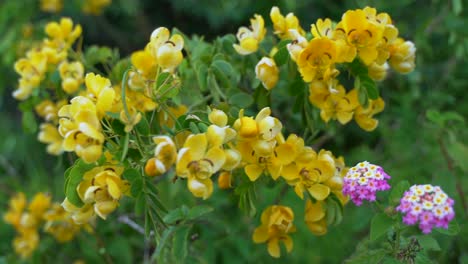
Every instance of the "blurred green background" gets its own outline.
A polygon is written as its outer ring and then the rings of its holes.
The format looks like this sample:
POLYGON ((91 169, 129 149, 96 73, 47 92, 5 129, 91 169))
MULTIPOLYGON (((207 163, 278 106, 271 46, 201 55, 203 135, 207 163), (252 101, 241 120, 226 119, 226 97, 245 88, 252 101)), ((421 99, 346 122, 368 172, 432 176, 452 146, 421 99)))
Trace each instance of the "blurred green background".
MULTIPOLYGON (((278 5, 283 13, 294 12, 306 30, 319 18, 329 17, 336 22, 346 10, 372 6, 390 14, 403 37, 414 42, 417 48, 416 70, 406 76, 391 74, 379 86, 387 107, 378 117, 380 124, 375 131, 368 133, 360 129, 354 123, 346 126, 329 126, 330 139, 321 146, 345 157, 348 167, 364 159, 382 166, 392 178, 391 184, 406 178, 411 184, 431 183, 440 186, 455 200, 456 218, 462 229, 460 236, 452 237, 435 234, 443 250, 428 252, 435 263, 468 263, 468 232, 464 194, 468 192, 467 168, 468 158, 468 135, 466 121, 468 106, 466 91, 468 84, 468 15, 466 2, 460 0, 442 1, 435 0, 355 1, 252 1, 206 0, 138 1, 114 0, 101 16, 83 15, 76 6, 81 1, 73 1, 59 14, 41 13, 38 8, 38 1, 26 0, 3 0, 0 4, 0 119, 0 205, 2 213, 6 210, 9 197, 19 190, 31 195, 39 191, 49 191, 57 202, 63 198, 63 177, 66 161, 46 154, 44 145, 36 140, 37 133, 26 133, 23 128, 21 114, 11 94, 17 84, 17 76, 12 67, 21 48, 22 29, 24 24, 42 25, 61 16, 68 16, 83 26, 85 45, 97 44, 118 48, 122 57, 145 46, 153 29, 160 26, 176 27, 187 35, 204 35, 208 41, 219 35, 237 32, 238 26, 247 25, 250 17, 255 13, 263 15, 267 26, 271 27, 269 12, 273 5, 278 5)), ((265 245, 255 245, 250 238, 253 230, 259 223, 259 214, 253 219, 243 215, 237 207, 236 197, 224 191, 216 190, 213 196, 203 203, 214 207, 215 211, 191 231, 188 263, 342 263, 354 253, 358 244, 366 239, 373 211, 368 205, 358 209, 353 204, 346 205, 344 220, 341 225, 329 228, 328 234, 317 238, 309 232, 303 222, 303 205, 290 190, 281 202, 294 208, 298 232, 293 234, 294 248, 292 253, 277 260, 268 256, 265 245)), ((60 246, 49 237, 45 236, 31 261, 35 263, 69 263, 79 259, 89 263, 105 263, 108 255, 114 263, 137 263, 143 261, 145 253, 154 249, 145 247, 143 236, 118 220, 118 213, 132 211, 133 202, 127 199, 119 210, 106 221, 98 221, 96 235, 82 234, 73 242, 60 246)), ((175 184, 165 181, 160 183, 161 196, 169 208, 202 203, 192 197, 183 184, 175 184)), ((0 263, 15 262, 11 244, 14 233, 13 228, 1 222, 0 263)), ((274 188, 260 191, 257 208, 261 210, 273 202, 275 196, 280 190, 274 188)), ((34 34, 43 34, 38 29, 34 34)))

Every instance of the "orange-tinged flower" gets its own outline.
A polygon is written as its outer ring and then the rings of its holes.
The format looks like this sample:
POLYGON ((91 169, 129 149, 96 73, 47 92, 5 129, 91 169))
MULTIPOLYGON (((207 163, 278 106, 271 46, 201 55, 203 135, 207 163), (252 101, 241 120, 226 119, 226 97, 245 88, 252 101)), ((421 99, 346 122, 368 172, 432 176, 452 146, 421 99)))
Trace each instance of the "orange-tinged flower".
POLYGON ((231 182, 231 176, 232 176, 231 172, 226 171, 222 171, 224 172, 221 172, 218 178, 218 185, 220 189, 228 189, 232 187, 231 182))
POLYGON ((267 243, 268 253, 273 257, 278 258, 281 254, 279 242, 283 242, 288 253, 293 249, 293 242, 289 234, 295 232, 296 228, 293 223, 294 218, 294 214, 290 207, 274 205, 265 209, 261 216, 261 225, 255 229, 252 238, 255 243, 267 243))

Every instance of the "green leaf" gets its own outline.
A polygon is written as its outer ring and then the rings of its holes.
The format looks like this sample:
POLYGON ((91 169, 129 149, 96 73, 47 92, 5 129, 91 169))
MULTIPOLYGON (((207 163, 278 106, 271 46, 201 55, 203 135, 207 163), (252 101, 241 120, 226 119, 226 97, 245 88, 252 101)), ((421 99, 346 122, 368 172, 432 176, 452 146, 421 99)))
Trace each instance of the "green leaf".
POLYGON ((193 134, 197 134, 201 132, 200 131, 198 127, 195 122, 190 122, 189 125, 190 129, 193 134))
POLYGON ((80 184, 85 173, 94 167, 94 164, 88 164, 80 159, 78 159, 73 167, 69 173, 67 184, 65 187, 65 194, 69 201, 69 202, 78 207, 82 207, 84 204, 78 194, 77 189, 78 185, 80 184))
POLYGON ((191 225, 189 226, 182 226, 176 229, 173 236, 173 243, 172 252, 174 256, 180 263, 184 263, 185 260, 188 254, 188 244, 189 234, 192 227, 191 225))
POLYGON ((371 221, 370 232, 370 241, 374 241, 383 235, 391 228, 393 223, 392 219, 385 214, 383 213, 379 213, 374 216, 371 221))
POLYGON ((441 228, 435 228, 434 230, 442 234, 449 235, 449 236, 453 236, 457 235, 460 231, 460 228, 456 220, 454 219, 449 223, 448 228, 449 229, 441 228))
POLYGON ((464 144, 458 141, 453 142, 455 143, 450 144, 447 148, 450 156, 453 160, 456 166, 457 166, 462 170, 465 172, 468 172, 468 161, 467 163, 466 159, 468 156, 468 147, 464 144))
POLYGON ((231 86, 231 82, 230 80, 234 75, 234 70, 231 65, 227 61, 223 60, 216 60, 214 61, 213 61, 210 67, 216 78, 219 82, 224 88, 229 87, 231 86))
POLYGON ((360 76, 360 85, 365 88, 369 99, 375 100, 379 98, 379 92, 377 88, 377 86, 374 80, 373 80, 367 75, 363 75, 365 76, 360 76))
POLYGON ((112 50, 110 48, 106 47, 99 47, 95 45, 88 47, 85 52, 84 58, 85 58, 86 65, 92 66, 98 63, 105 63, 111 60, 112 60, 114 54, 112 50))
POLYGON ((405 180, 404 181, 400 181, 397 185, 393 187, 391 192, 389 196, 389 203, 394 206, 399 204, 401 199, 403 196, 405 191, 409 190, 410 186, 409 182, 405 180))
POLYGON ((143 180, 141 178, 137 178, 139 179, 136 179, 132 182, 131 183, 130 194, 131 192, 132 197, 136 197, 142 193, 143 191, 143 180))
POLYGON ((377 249, 373 250, 367 250, 360 252, 356 253, 350 258, 345 261, 345 263, 350 264, 375 264, 380 263, 381 260, 385 257, 386 253, 387 252, 383 249, 377 249))
POLYGON ((123 59, 121 60, 115 64, 110 75, 110 79, 112 83, 117 83, 121 82, 124 73, 130 66, 131 68, 131 64, 130 59, 123 59))
POLYGON ((267 90, 265 89, 261 86, 260 86, 256 88, 254 94, 254 100, 256 103, 258 108, 261 109, 265 107, 268 107, 270 103, 270 96, 267 90))
POLYGON ((422 248, 427 250, 431 250, 440 251, 441 249, 436 239, 429 235, 419 235, 421 236, 416 236, 417 239, 422 248))
POLYGON ((183 211, 182 208, 177 208, 168 212, 167 215, 164 216, 163 221, 168 224, 175 224, 180 221, 185 219, 186 216, 183 211))
POLYGON ((131 240, 123 239, 110 239, 107 248, 109 255, 110 255, 120 263, 133 263, 132 248, 130 243, 129 241, 131 240))
POLYGON ((136 125, 135 127, 138 132, 142 135, 146 136, 150 134, 150 128, 149 123, 144 114, 141 119, 136 125))
POLYGON ((146 206, 147 206, 145 194, 142 191, 137 197, 136 195, 135 208, 135 214, 138 215, 142 215, 145 210, 146 206))
POLYGON ((23 112, 22 119, 22 126, 24 131, 28 133, 36 133, 36 132, 38 128, 37 122, 33 112, 31 111, 25 111, 27 112, 23 112))
POLYGON ((123 172, 122 176, 131 183, 132 183, 136 180, 141 178, 139 171, 133 168, 128 168, 123 172))
MULTIPOLYGON (((176 227, 172 226, 165 229, 160 238, 157 242, 157 246, 151 258, 152 259, 151 263, 155 262, 155 260, 160 258, 162 251, 166 245, 166 244, 168 240, 170 236, 171 238, 172 233, 175 231, 176 227)), ((157 261, 158 263, 161 261, 157 261)))
POLYGON ((212 207, 203 205, 199 205, 201 206, 192 207, 189 211, 187 215, 187 219, 192 220, 194 220, 211 212, 214 210, 212 207))
POLYGON ((452 0, 452 3, 453 11, 456 15, 460 15, 462 13, 463 9, 463 5, 461 0, 452 0))
POLYGON ((254 101, 251 95, 248 94, 243 92, 239 92, 231 96, 228 101, 230 105, 231 104, 237 106, 240 108, 246 108, 250 106, 254 101))
POLYGON ((202 64, 197 68, 196 73, 197 79, 200 90, 200 91, 204 92, 207 91, 207 81, 208 67, 204 64, 202 64))
POLYGON ((287 44, 291 43, 291 40, 283 40, 277 45, 278 50, 274 56, 273 58, 277 66, 280 66, 284 64, 288 61, 289 57, 289 53, 287 49, 287 44))

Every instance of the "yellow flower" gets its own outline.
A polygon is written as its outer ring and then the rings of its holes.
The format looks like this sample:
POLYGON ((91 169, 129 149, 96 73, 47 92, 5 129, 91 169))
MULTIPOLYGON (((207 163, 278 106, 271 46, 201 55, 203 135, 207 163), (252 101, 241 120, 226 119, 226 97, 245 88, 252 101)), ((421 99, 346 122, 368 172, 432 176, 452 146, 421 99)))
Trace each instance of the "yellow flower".
POLYGON ((40 131, 38 135, 38 140, 43 143, 48 144, 47 148, 47 152, 52 155, 59 155, 64 151, 62 146, 63 142, 63 137, 60 135, 56 126, 49 123, 43 123, 40 127, 40 131))
POLYGON ((203 134, 191 135, 187 138, 182 149, 180 149, 177 157, 176 170, 177 176, 188 179, 187 186, 194 196, 206 199, 211 196, 213 189, 213 184, 211 178, 212 175, 220 170, 226 159, 223 149, 219 146, 213 146, 209 147, 208 143, 210 139, 208 138, 207 134, 201 133, 203 134))
POLYGON ((243 114, 244 112, 242 108, 239 113, 239 117, 234 123, 234 128, 242 139, 256 138, 268 141, 273 139, 281 132, 282 126, 281 122, 277 118, 271 117, 271 109, 268 107, 264 107, 256 116, 254 120, 252 117, 244 117, 243 114))
POLYGON ((111 166, 101 166, 92 169, 84 174, 82 182, 78 185, 77 190, 79 196, 84 203, 93 205, 94 211, 98 216, 105 220, 107 216, 117 208, 119 200, 129 189, 129 183, 125 180, 121 179, 121 175, 123 171, 123 167, 111 166))
POLYGON ((316 38, 327 37, 327 38, 332 39, 333 35, 332 21, 328 18, 324 19, 326 20, 318 19, 316 23, 311 25, 311 31, 312 35, 316 38))
POLYGON ((265 88, 270 91, 273 87, 275 87, 278 81, 279 77, 279 70, 275 63, 273 59, 267 57, 263 57, 258 63, 255 68, 256 78, 260 80, 265 88))
POLYGON ((325 122, 329 122, 330 119, 336 119, 342 124, 346 124, 352 119, 354 111, 359 105, 357 94, 357 90, 355 88, 347 93, 342 85, 339 85, 335 91, 331 92, 324 102, 321 106, 321 110, 320 115, 325 122))
POLYGON ((178 34, 175 34, 170 37, 170 32, 167 28, 163 27, 159 27, 152 32, 148 48, 155 59, 157 64, 165 71, 172 72, 181 62, 183 58, 182 51, 184 44, 184 40, 182 36, 178 34))
POLYGON ((384 26, 366 18, 366 12, 360 9, 355 10, 349 10, 342 16, 342 20, 338 24, 335 31, 335 39, 344 39, 348 45, 352 47, 352 52, 357 53, 361 60, 367 65, 376 60, 378 56, 377 46, 382 39, 384 30, 384 26))
POLYGON ((299 34, 303 35, 305 34, 304 30, 300 26, 298 18, 292 13, 288 13, 286 17, 282 15, 278 7, 274 6, 270 12, 270 17, 273 23, 274 34, 278 35, 281 39, 294 39, 294 37, 289 30, 296 30, 299 34))
POLYGON ((278 258, 281 254, 279 242, 283 242, 288 253, 293 249, 293 242, 289 234, 295 232, 296 228, 293 223, 294 218, 294 214, 290 207, 274 205, 265 209, 261 216, 261 225, 255 229, 252 238, 255 243, 267 243, 268 253, 273 257, 278 258))
POLYGON ((39 243, 39 234, 38 234, 36 229, 24 229, 22 233, 13 240, 13 246, 16 253, 16 254, 20 255, 21 258, 25 259, 31 256, 34 251, 37 247, 39 243))
POLYGON ((63 8, 63 0, 41 0, 40 3, 40 9, 45 12, 56 13, 60 12, 63 8))
POLYGON ((106 112, 111 110, 115 102, 114 103, 116 96, 115 91, 111 85, 110 80, 106 78, 99 75, 95 75, 94 73, 88 73, 85 77, 85 81, 88 94, 88 97, 94 101, 96 105, 97 114, 100 119, 106 114, 106 112))
POLYGON ((315 235, 319 236, 327 233, 327 224, 326 222, 324 206, 322 201, 317 201, 313 203, 309 200, 308 199, 306 203, 305 216, 305 222, 310 231, 315 235))
POLYGON ((295 187, 294 189, 297 195, 302 199, 304 198, 304 191, 308 191, 311 196, 320 201, 326 199, 330 193, 330 187, 324 184, 329 179, 335 175, 335 166, 333 158, 330 154, 324 151, 320 151, 317 155, 311 148, 305 147, 302 153, 300 153, 294 162, 288 165, 283 167, 282 175, 286 180, 287 182, 295 187))
POLYGON ((293 61, 297 61, 299 55, 303 49, 307 47, 308 43, 307 39, 303 36, 296 30, 290 30, 291 38, 292 38, 292 42, 287 44, 287 48, 291 58, 293 61))
POLYGON ((232 187, 231 182, 231 176, 232 176, 231 172, 226 171, 222 171, 224 172, 221 172, 218 178, 218 185, 220 189, 228 189, 232 187))
POLYGON ((173 107, 168 107, 168 112, 164 111, 159 111, 158 113, 159 121, 161 126, 165 126, 168 128, 174 128, 176 123, 177 118, 178 118, 183 115, 186 114, 188 109, 186 105, 181 104, 173 107))
POLYGON ((14 196, 10 199, 8 211, 3 215, 3 218, 5 222, 10 224, 13 225, 17 231, 20 227, 20 223, 23 212, 26 207, 26 203, 27 203, 24 193, 20 192, 14 196))
POLYGON ((61 205, 66 212, 70 213, 73 221, 77 224, 86 224, 90 222, 95 216, 94 206, 90 203, 86 204, 82 207, 81 208, 77 207, 70 202, 69 203, 68 198, 65 198, 61 205))
POLYGON ((369 78, 370 76, 373 80, 380 81, 386 78, 388 69, 389 67, 387 63, 381 64, 381 65, 377 63, 373 62, 368 66, 368 70, 369 78))
POLYGON ((264 20, 262 16, 255 13, 254 18, 250 19, 251 24, 250 29, 246 27, 240 27, 236 35, 238 40, 239 40, 239 44, 234 44, 233 46, 236 51, 241 55, 247 55, 257 51, 260 43, 263 39, 266 33, 266 30, 264 24, 264 20))
POLYGON ((282 168, 281 160, 276 157, 273 152, 275 144, 275 142, 269 142, 258 140, 253 142, 246 141, 237 143, 237 149, 241 155, 244 163, 245 163, 244 171, 251 181, 255 181, 263 174, 261 173, 267 172, 272 178, 276 180, 280 176, 282 168), (264 154, 260 151, 255 151, 255 149, 265 149, 264 154), (255 142, 255 146, 251 145, 255 142))
POLYGON ((84 68, 81 62, 78 61, 72 62, 63 61, 59 66, 59 70, 60 76, 62 80, 62 87, 65 92, 69 94, 72 94, 78 90, 81 83, 82 83, 83 79, 84 72, 84 68))
POLYGON ((374 115, 383 111, 385 104, 382 98, 379 98, 375 100, 369 100, 369 106, 366 108, 359 106, 355 111, 354 118, 357 124, 363 129, 367 131, 372 131, 376 128, 378 124, 378 120, 374 119, 373 116, 374 115))
POLYGON ((414 70, 415 66, 415 56, 416 48, 411 41, 405 41, 399 37, 394 43, 390 45, 389 50, 390 48, 390 59, 389 61, 392 68, 401 73, 408 73, 414 70))
POLYGON ((45 30, 46 34, 50 39, 45 41, 45 45, 48 46, 54 47, 61 46, 65 46, 61 49, 66 49, 70 47, 81 34, 82 33, 82 29, 80 25, 73 26, 73 21, 69 18, 61 18, 59 23, 55 22, 51 22, 46 25, 45 30))
POLYGON ((13 97, 19 100, 24 100, 28 98, 31 94, 33 90, 39 86, 41 81, 44 77, 47 69, 47 58, 43 52, 37 51, 31 51, 27 53, 26 58, 19 59, 14 66, 15 70, 21 77, 19 81, 18 89, 13 92, 13 97))
POLYGON ((327 38, 313 38, 308 44, 299 54, 297 60, 297 64, 300 72, 305 82, 310 82, 316 80, 323 79, 325 71, 331 68, 334 68, 334 63, 337 62, 337 49, 336 45, 334 41, 327 38))
POLYGON ((56 103, 53 102, 49 100, 45 100, 35 106, 35 110, 38 115, 48 121, 55 123, 58 121, 58 110, 63 106, 67 104, 67 100, 63 99, 65 100, 61 100, 56 103))
POLYGON ((82 9, 85 14, 96 15, 94 16, 100 15, 103 11, 104 8, 111 4, 112 0, 85 0, 83 5, 82 9))
POLYGON ((131 106, 132 107, 128 107, 128 116, 124 109, 120 111, 120 121, 125 125, 124 132, 129 133, 133 128, 136 125, 140 122, 142 118, 142 114, 141 113, 136 111, 135 107, 131 106))
POLYGON ((104 141, 104 136, 101 131, 101 126, 96 111, 96 107, 89 98, 78 96, 71 100, 71 104, 62 107, 59 112, 60 119, 59 132, 64 138, 63 147, 65 151, 75 151, 78 156, 82 158, 85 162, 90 163, 95 162, 102 154, 102 145, 104 141))
POLYGON ((37 220, 41 219, 46 210, 48 210, 51 205, 51 196, 47 194, 41 192, 36 194, 35 195, 28 206, 28 210, 37 220))
POLYGON ((148 176, 159 176, 163 174, 168 171, 177 160, 177 150, 175 144, 172 139, 167 136, 153 136, 153 142, 157 145, 155 149, 155 157, 148 160, 145 170, 148 176))
POLYGON ((217 109, 212 109, 209 115, 208 114, 208 118, 211 123, 220 127, 222 127, 226 126, 228 122, 228 118, 226 114, 222 111, 217 109))
POLYGON ((44 231, 52 235, 58 241, 62 243, 72 240, 75 236, 81 229, 81 226, 75 223, 68 212, 66 212, 60 204, 54 203, 50 209, 44 214, 44 219, 46 222, 44 225, 44 231))

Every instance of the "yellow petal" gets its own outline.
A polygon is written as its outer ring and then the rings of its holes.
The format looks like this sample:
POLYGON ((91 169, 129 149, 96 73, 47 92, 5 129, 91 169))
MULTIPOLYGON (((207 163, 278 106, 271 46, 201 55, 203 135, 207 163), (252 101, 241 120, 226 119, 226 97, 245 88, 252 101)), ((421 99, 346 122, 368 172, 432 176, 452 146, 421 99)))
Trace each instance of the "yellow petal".
POLYGON ((263 243, 267 241, 269 237, 268 231, 268 227, 263 225, 254 230, 254 232, 252 238, 255 244, 256 243, 263 243))
POLYGON ((211 180, 209 178, 201 180, 194 178, 190 178, 187 183, 188 188, 192 193, 195 197, 199 197, 205 199, 209 198, 211 195, 213 191, 213 184, 211 180))
POLYGON ((316 201, 318 202, 312 203, 309 199, 306 204, 305 221, 308 222, 315 222, 320 220, 325 217, 325 212, 322 205, 322 202, 316 201))
POLYGON ((272 238, 274 239, 269 240, 267 245, 268 249, 268 253, 273 257, 278 258, 280 257, 280 249, 279 245, 278 240, 277 238, 272 238))
POLYGON ((108 187, 108 191, 111 197, 117 200, 121 198, 122 193, 115 179, 112 178, 114 177, 108 177, 107 176, 106 181, 108 187))
POLYGON ((248 164, 250 165, 245 166, 245 172, 251 181, 254 181, 258 179, 263 172, 263 168, 255 164, 248 164))
POLYGON ((188 137, 184 145, 184 147, 189 148, 192 160, 199 160, 203 158, 206 151, 208 142, 207 139, 206 134, 195 134, 197 135, 192 135, 188 137))
POLYGON ((314 184, 307 189, 312 196, 316 199, 320 201, 326 199, 330 193, 330 188, 327 186, 320 184, 314 184))
POLYGON ((290 236, 285 236, 282 240, 285 246, 288 253, 292 251, 293 247, 293 241, 290 236))

